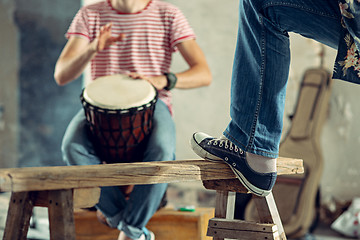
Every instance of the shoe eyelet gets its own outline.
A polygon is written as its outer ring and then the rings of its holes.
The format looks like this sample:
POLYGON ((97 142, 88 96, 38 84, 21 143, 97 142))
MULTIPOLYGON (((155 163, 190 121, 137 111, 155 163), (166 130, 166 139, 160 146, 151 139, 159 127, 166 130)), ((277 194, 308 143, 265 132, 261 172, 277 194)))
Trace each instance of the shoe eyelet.
POLYGON ((225 161, 228 161, 228 157, 225 157, 225 161))
POLYGON ((228 148, 232 151, 234 148, 232 147, 228 148))
POLYGON ((214 142, 213 145, 216 146, 217 144, 217 142, 214 142))
POLYGON ((207 145, 211 145, 211 142, 208 142, 207 145))
POLYGON ((222 147, 224 145, 221 143, 220 142, 219 147, 222 147))
POLYGON ((230 147, 227 145, 225 145, 225 149, 228 149, 230 147))
POLYGON ((236 163, 231 163, 233 164, 231 165, 235 167, 236 165, 236 163))
POLYGON ((238 148, 235 148, 235 152, 238 152, 238 148))

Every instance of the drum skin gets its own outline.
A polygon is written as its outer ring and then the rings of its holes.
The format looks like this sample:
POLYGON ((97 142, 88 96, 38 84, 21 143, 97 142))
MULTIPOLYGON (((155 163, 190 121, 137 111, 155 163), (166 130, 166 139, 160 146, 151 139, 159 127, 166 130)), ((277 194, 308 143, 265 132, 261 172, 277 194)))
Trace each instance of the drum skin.
MULTIPOLYGON (((151 132, 153 121, 153 115, 157 98, 157 91, 154 89, 154 95, 150 101, 134 107, 126 108, 122 107, 118 109, 114 109, 114 106, 110 106, 108 110, 104 104, 100 106, 95 106, 86 94, 86 87, 82 92, 80 97, 85 113, 86 118, 89 128, 89 135, 95 147, 97 153, 103 162, 108 163, 135 162, 142 161, 144 149, 149 135, 151 132)), ((104 84, 108 84, 108 90, 109 92, 113 91, 116 87, 112 87, 114 80, 114 75, 111 80, 103 79, 104 84)), ((126 81, 139 81, 126 79, 124 86, 120 86, 123 88, 127 86, 126 81)), ((126 94, 130 94, 134 91, 125 91, 126 94)), ((145 96, 144 98, 148 101, 149 97, 145 96)), ((118 81, 122 81, 121 75, 118 81)), ((114 98, 119 95, 114 94, 114 98)), ((127 101, 131 96, 127 97, 127 101)))

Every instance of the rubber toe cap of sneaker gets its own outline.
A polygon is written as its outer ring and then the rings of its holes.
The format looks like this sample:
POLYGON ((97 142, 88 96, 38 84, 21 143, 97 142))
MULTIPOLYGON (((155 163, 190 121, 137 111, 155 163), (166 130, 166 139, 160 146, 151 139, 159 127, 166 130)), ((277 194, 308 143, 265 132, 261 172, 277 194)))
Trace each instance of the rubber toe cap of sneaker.
POLYGON ((196 132, 198 133, 194 133, 193 136, 194 140, 198 143, 201 143, 204 139, 209 138, 213 138, 209 135, 201 132, 196 132))

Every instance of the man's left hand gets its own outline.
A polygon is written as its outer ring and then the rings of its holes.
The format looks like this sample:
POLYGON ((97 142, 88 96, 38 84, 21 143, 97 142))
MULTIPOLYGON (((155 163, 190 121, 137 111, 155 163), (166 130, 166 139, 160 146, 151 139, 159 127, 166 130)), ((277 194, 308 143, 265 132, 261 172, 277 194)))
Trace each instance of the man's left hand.
POLYGON ((128 76, 134 79, 142 79, 147 81, 153 85, 156 89, 160 90, 165 89, 163 88, 167 86, 167 80, 165 75, 162 75, 153 77, 149 77, 133 72, 132 72, 128 74, 128 76))

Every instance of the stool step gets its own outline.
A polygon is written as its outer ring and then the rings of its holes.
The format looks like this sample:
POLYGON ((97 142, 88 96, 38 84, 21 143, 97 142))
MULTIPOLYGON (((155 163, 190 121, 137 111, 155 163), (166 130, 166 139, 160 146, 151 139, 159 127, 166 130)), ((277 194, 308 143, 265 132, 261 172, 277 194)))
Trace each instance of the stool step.
POLYGON ((249 222, 241 220, 229 219, 215 218, 211 218, 209 222, 207 235, 212 237, 221 239, 226 238, 234 239, 251 240, 257 239, 258 240, 263 239, 265 240, 280 239, 277 226, 274 224, 265 224, 261 223, 249 222))

